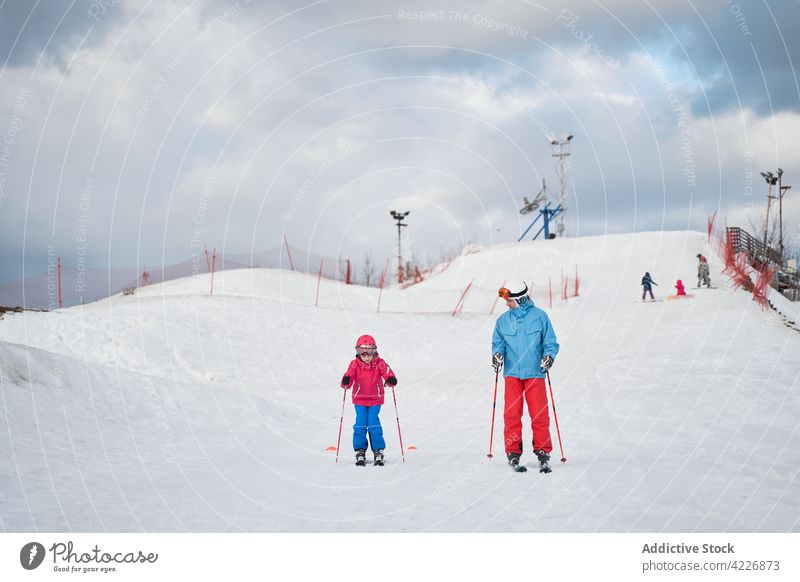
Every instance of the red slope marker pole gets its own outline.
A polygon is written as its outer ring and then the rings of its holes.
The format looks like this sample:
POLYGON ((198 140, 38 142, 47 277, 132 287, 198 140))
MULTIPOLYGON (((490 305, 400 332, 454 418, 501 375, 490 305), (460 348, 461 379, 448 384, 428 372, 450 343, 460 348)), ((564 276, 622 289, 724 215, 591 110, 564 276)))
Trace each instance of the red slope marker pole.
POLYGON ((382 294, 385 282, 386 275, 388 270, 390 258, 387 258, 386 264, 380 278, 380 288, 378 300, 377 305, 377 312, 380 313, 380 307, 382 294))
POLYGON ((211 272, 210 291, 210 295, 213 295, 213 287, 215 268, 216 253, 216 249, 214 248, 213 250, 211 266, 211 272))
POLYGON ((315 306, 318 306, 319 295, 320 285, 324 259, 321 259, 320 264, 320 266, 318 274, 317 286, 316 291, 315 306))
POLYGON ((60 255, 58 258, 58 300, 59 308, 63 308, 62 297, 61 274, 61 266, 60 255))

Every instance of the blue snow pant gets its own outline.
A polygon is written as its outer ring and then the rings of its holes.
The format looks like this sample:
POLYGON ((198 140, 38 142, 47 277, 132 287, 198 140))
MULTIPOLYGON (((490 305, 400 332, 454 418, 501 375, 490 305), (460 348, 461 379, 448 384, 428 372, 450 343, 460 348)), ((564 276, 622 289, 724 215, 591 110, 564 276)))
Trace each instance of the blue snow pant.
POLYGON ((381 450, 385 448, 385 442, 382 427, 379 419, 380 405, 371 406, 355 405, 356 419, 354 426, 353 441, 353 450, 368 449, 367 432, 368 432, 373 451, 381 450))

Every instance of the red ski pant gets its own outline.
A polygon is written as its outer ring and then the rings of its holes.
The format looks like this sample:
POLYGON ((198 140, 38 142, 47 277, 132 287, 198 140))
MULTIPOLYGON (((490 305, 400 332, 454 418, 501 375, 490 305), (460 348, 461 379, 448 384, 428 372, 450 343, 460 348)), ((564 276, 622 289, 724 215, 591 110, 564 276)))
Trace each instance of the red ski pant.
POLYGON ((521 379, 509 376, 505 378, 504 419, 504 437, 506 454, 513 452, 522 454, 522 424, 523 402, 527 402, 527 406, 531 419, 533 439, 533 450, 541 449, 548 453, 552 451, 552 445, 549 428, 548 403, 544 378, 521 379))

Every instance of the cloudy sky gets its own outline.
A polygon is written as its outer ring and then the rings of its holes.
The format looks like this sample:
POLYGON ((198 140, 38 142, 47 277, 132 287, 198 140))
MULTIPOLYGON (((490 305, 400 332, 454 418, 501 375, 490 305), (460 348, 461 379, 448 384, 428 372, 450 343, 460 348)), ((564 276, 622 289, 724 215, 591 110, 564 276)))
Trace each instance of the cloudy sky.
POLYGON ((665 229, 705 229, 707 214, 718 210, 731 226, 763 222, 767 187, 759 172, 783 167, 785 184, 799 183, 783 200, 788 244, 800 249, 800 81, 800 1, 736 2, 721 0, 566 1, 267 1, 0 0, 0 283, 45 270, 49 248, 68 266, 83 258, 91 265, 131 266, 178 262, 189 258, 198 243, 238 254, 277 247, 285 233, 290 243, 326 256, 349 256, 358 262, 368 250, 380 261, 395 249, 390 209, 411 211, 404 244, 421 260, 438 257, 441 249, 514 241, 529 220, 517 214, 523 197, 536 195, 544 178, 557 195, 558 182, 548 136, 574 135, 568 169, 567 232, 569 236, 665 229))

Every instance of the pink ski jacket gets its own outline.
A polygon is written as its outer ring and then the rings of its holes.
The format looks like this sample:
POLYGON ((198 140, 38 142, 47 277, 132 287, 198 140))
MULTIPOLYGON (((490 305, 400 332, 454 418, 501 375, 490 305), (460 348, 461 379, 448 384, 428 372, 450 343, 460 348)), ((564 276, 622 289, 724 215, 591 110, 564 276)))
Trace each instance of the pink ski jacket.
POLYGON ((387 379, 395 376, 388 364, 381 357, 376 357, 373 361, 367 364, 359 358, 353 359, 344 374, 350 377, 350 385, 344 389, 352 388, 352 401, 354 405, 372 406, 384 404, 384 384, 387 379))

